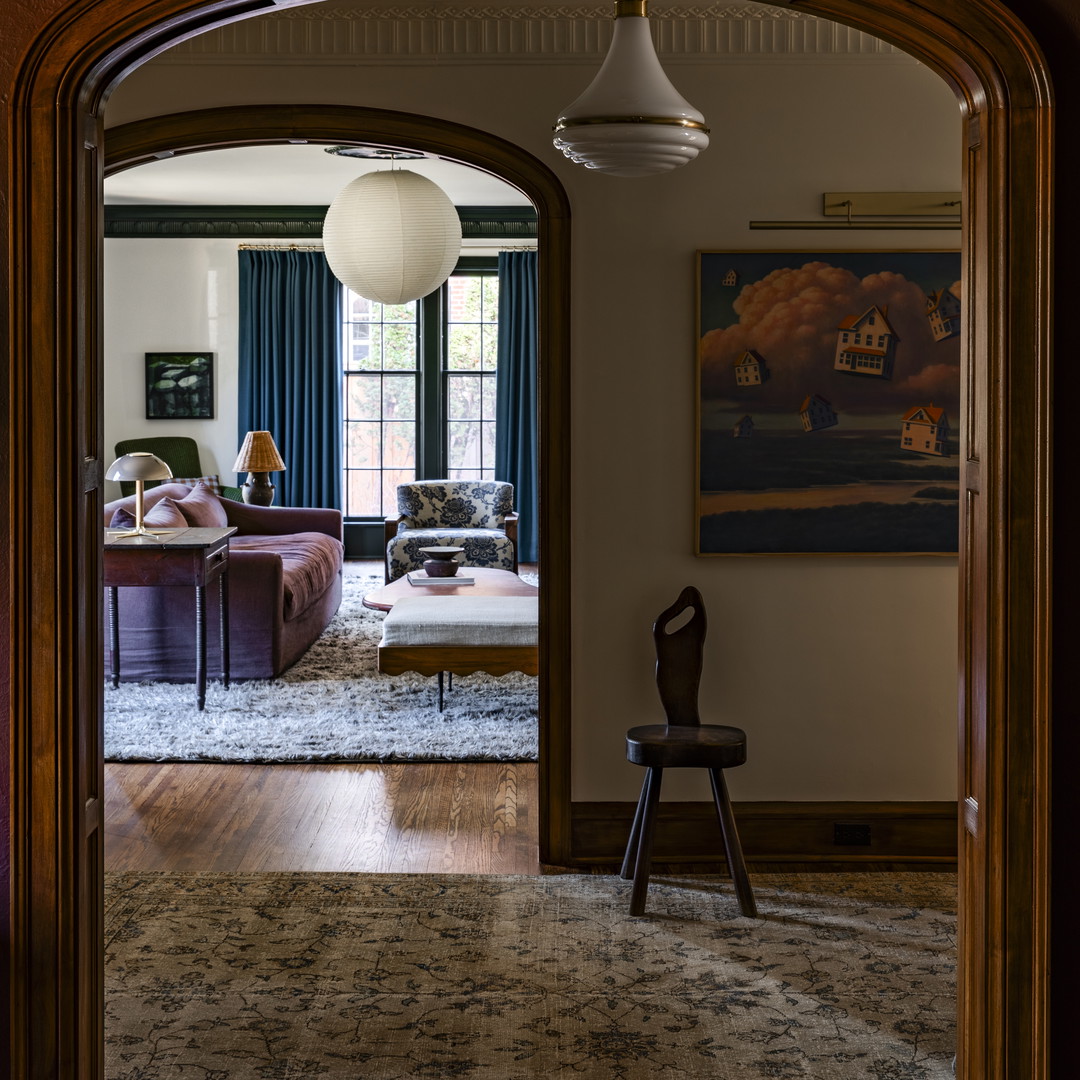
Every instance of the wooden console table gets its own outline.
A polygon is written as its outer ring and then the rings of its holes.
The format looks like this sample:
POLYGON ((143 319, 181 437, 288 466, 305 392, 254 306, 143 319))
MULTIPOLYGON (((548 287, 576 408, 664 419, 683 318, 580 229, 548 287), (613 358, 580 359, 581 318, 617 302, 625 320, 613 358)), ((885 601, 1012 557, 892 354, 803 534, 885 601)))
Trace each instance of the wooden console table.
POLYGON ((190 586, 195 588, 196 648, 196 690, 198 710, 204 710, 206 690, 206 610, 205 587, 217 579, 219 583, 220 602, 222 675, 224 686, 229 687, 228 575, 229 537, 237 531, 235 527, 178 529, 153 536, 117 536, 114 530, 105 529, 104 550, 104 585, 109 589, 109 608, 112 685, 118 687, 120 672, 119 622, 117 587, 134 586, 190 586))

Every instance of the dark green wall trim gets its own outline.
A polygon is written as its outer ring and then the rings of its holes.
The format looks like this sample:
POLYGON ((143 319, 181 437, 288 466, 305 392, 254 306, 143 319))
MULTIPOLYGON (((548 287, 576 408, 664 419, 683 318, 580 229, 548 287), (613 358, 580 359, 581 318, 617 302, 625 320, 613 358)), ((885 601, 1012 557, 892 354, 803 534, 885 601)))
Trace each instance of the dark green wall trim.
MULTIPOLYGON (((251 239, 320 240, 327 206, 206 206, 110 205, 105 208, 105 238, 174 238, 229 237, 251 239)), ((536 213, 532 207, 469 207, 457 207, 464 239, 489 239, 507 241, 531 240, 537 237, 536 213)))

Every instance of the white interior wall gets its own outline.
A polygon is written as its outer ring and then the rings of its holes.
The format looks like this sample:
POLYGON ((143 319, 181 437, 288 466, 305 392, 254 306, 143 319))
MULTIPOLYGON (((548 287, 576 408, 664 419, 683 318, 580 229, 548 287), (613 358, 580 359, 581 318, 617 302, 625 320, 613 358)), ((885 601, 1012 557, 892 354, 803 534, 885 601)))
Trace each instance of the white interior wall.
MULTIPOLYGON (((694 252, 701 249, 949 248, 960 239, 953 233, 782 233, 749 231, 749 219, 816 217, 826 190, 959 190, 961 161, 960 116, 951 94, 936 76, 904 57, 680 62, 667 67, 680 92, 704 112, 713 129, 711 148, 690 166, 660 177, 624 179, 601 176, 571 165, 550 146, 551 121, 586 85, 596 66, 577 63, 404 65, 351 63, 261 64, 248 57, 242 65, 150 63, 128 78, 109 104, 109 125, 164 113, 242 103, 335 102, 439 116, 513 140, 555 170, 568 191, 573 211, 572 500, 574 799, 586 800, 635 798, 641 771, 623 761, 623 733, 628 725, 657 720, 650 623, 687 582, 701 588, 711 616, 702 699, 704 713, 749 731, 750 762, 729 777, 735 800, 934 800, 956 794, 956 560, 947 558, 694 558, 692 541, 694 494, 694 252)), ((227 415, 228 330, 221 273, 233 256, 211 243, 131 240, 108 244, 108 401, 144 352, 213 334, 218 356, 219 418, 227 415), (218 315, 210 317, 206 273, 218 271, 218 315), (132 280, 160 273, 173 287, 159 293, 132 280)), ((220 467, 234 451, 221 420, 197 434, 220 467)), ((707 798, 702 777, 674 774, 665 786, 668 798, 707 798)), ((113 440, 118 412, 110 400, 106 436, 113 440)))

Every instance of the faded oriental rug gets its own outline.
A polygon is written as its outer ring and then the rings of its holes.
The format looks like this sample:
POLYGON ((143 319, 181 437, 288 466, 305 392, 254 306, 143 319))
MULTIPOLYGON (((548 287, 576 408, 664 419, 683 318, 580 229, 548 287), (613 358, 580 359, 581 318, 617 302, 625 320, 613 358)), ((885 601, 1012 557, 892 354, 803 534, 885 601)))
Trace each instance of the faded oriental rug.
POLYGON ((761 917, 742 918, 728 881, 659 877, 650 889, 647 917, 627 916, 629 884, 608 876, 562 874, 538 877, 294 874, 258 875, 117 873, 108 875, 106 906, 107 1071, 108 1080, 249 1080, 544 1077, 871 1080, 944 1080, 952 1076, 955 1002, 955 876, 950 874, 753 875, 761 917))

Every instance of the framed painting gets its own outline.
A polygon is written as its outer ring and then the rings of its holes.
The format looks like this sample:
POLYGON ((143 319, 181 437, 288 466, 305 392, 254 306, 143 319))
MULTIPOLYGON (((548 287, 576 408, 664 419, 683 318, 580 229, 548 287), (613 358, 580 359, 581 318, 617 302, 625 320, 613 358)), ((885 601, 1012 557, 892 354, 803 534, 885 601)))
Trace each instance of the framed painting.
POLYGON ((956 554, 958 548, 960 364, 960 254, 949 251, 835 252, 703 251, 697 253, 697 472, 695 518, 696 555, 956 554))
POLYGON ((176 353, 157 352, 145 354, 146 419, 212 419, 214 415, 213 353, 176 353))

